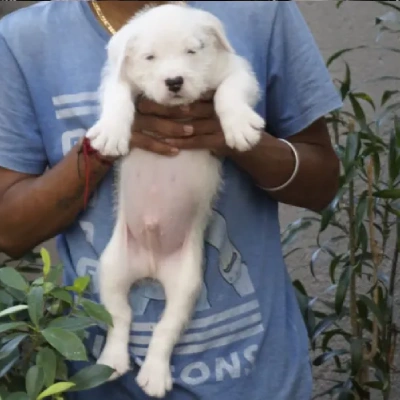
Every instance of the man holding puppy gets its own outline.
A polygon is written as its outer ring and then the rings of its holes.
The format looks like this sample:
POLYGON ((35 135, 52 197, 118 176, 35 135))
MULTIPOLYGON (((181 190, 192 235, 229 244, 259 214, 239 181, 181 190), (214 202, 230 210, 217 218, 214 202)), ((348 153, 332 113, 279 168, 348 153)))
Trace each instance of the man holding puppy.
MULTIPOLYGON (((311 379, 306 332, 282 257, 277 209, 280 202, 317 211, 323 209, 336 194, 340 165, 332 148, 324 117, 329 112, 340 107, 341 103, 315 43, 294 2, 188 2, 193 6, 203 8, 220 18, 236 51, 251 62, 263 90, 258 110, 268 122, 263 138, 255 148, 242 154, 228 149, 213 107, 212 95, 186 107, 166 108, 143 99, 138 105, 139 114, 132 129, 131 148, 140 148, 170 157, 182 150, 205 148, 225 158, 223 166, 224 188, 216 204, 206 243, 203 290, 191 322, 172 358, 174 390, 166 396, 169 400, 216 399, 242 399, 245 395, 254 400, 308 400, 311 396, 311 379)), ((110 238, 113 226, 113 185, 116 160, 90 152, 88 159, 81 156, 81 139, 97 118, 96 93, 106 55, 105 46, 111 35, 147 3, 158 2, 56 2, 40 4, 10 15, 0 22, 0 88, 0 250, 16 258, 48 238, 58 235, 60 257, 65 267, 65 281, 72 282, 77 276, 91 274, 93 299, 98 300, 96 270, 99 256, 110 238), (86 193, 91 193, 90 203, 84 208, 86 193)), ((145 353, 153 327, 166 305, 160 287, 152 284, 133 289, 130 296, 134 317, 130 348, 133 372, 97 389, 69 395, 71 399, 147 399, 134 380, 145 353)), ((106 334, 101 328, 90 330, 86 344, 92 363, 99 356, 106 334)), ((84 365, 71 363, 71 371, 84 365)))

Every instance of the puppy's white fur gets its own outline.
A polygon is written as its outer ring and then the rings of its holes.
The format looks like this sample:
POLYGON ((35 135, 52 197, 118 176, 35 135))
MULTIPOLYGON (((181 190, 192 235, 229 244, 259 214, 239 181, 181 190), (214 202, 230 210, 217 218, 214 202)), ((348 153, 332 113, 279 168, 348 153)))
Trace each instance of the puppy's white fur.
POLYGON ((228 146, 243 151, 248 150, 259 141, 264 121, 253 109, 259 97, 258 83, 247 62, 236 54, 227 39, 221 22, 209 13, 184 6, 168 4, 149 9, 137 15, 120 30, 109 42, 107 60, 100 90, 101 112, 98 122, 86 133, 92 142, 92 146, 105 155, 123 155, 119 177, 117 219, 112 237, 100 259, 100 298, 113 317, 113 327, 109 330, 105 347, 97 363, 109 365, 115 369, 114 378, 127 372, 130 368, 128 346, 132 316, 127 297, 132 284, 145 278, 157 279, 163 285, 166 297, 166 307, 160 321, 155 327, 145 360, 137 377, 137 382, 148 395, 162 398, 172 387, 170 360, 173 349, 190 319, 202 282, 203 237, 220 183, 220 162, 206 150, 184 151, 175 157, 165 157, 138 149, 129 152, 129 142, 135 115, 135 99, 142 94, 161 104, 172 105, 191 103, 208 90, 215 90, 215 109, 221 123, 228 146), (173 92, 166 86, 166 80, 183 77, 183 83, 179 92, 173 92))

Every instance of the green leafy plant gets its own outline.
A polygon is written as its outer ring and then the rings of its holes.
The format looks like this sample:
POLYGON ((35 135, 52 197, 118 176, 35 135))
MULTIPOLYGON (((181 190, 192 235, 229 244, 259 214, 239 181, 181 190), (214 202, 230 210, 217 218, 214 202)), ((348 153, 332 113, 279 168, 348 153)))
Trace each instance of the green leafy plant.
POLYGON ((77 372, 74 376, 68 376, 67 361, 88 361, 87 353, 83 342, 85 330, 92 326, 101 324, 107 327, 112 325, 112 318, 102 306, 88 299, 85 293, 90 283, 90 277, 78 277, 72 286, 64 286, 60 284, 62 272, 62 266, 52 266, 49 254, 43 247, 40 254, 30 253, 14 267, 11 260, 5 261, 0 270, 0 396, 1 400, 40 400, 44 398, 62 399, 62 392, 85 390, 99 386, 107 380, 114 371, 108 367, 100 365, 90 365, 77 372), (35 278, 27 279, 29 275, 35 278), (37 264, 38 256, 41 260, 37 264), (27 273, 24 277, 21 272, 27 273))
MULTIPOLYGON (((399 91, 391 87, 384 91, 380 99, 375 100, 367 93, 355 89, 352 83, 351 67, 345 61, 345 77, 336 82, 345 104, 344 108, 327 116, 333 135, 335 147, 341 163, 340 187, 334 201, 320 214, 311 213, 289 225, 283 233, 282 241, 288 257, 300 248, 295 247, 296 237, 306 229, 318 229, 316 244, 312 250, 309 264, 312 275, 318 279, 317 265, 328 265, 320 274, 329 274, 330 286, 319 296, 310 296, 303 283, 298 280, 293 282, 308 331, 311 349, 314 353, 313 367, 329 369, 331 385, 322 393, 316 393, 316 398, 330 394, 334 399, 370 399, 372 392, 380 393, 383 399, 388 400, 391 388, 391 374, 394 369, 394 359, 397 329, 393 321, 393 303, 400 245, 400 116, 400 102, 399 91)), ((390 8, 389 12, 375 20, 381 34, 400 34, 400 8, 392 2, 377 2, 390 8)), ((327 60, 328 67, 347 52, 366 47, 360 46, 356 48, 340 50, 327 60)), ((383 76, 375 80, 385 83, 400 81, 400 77, 383 76)), ((386 48, 390 51, 400 53, 400 48, 386 48)))

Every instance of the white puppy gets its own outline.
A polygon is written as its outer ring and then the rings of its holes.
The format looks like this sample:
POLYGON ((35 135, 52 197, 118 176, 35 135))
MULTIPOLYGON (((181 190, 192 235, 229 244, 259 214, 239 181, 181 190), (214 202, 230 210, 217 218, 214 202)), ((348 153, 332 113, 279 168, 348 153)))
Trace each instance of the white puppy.
POLYGON ((208 90, 216 90, 215 106, 228 146, 245 152, 258 142, 265 122, 253 109, 259 97, 258 83, 246 61, 235 54, 225 35, 221 22, 209 13, 185 6, 168 4, 148 9, 136 16, 111 39, 108 46, 108 61, 105 68, 101 88, 101 114, 98 121, 87 133, 93 147, 105 155, 123 155, 119 177, 117 219, 112 238, 100 258, 100 293, 102 302, 113 317, 113 326, 108 333, 106 344, 98 363, 109 365, 116 370, 115 377, 126 373, 130 368, 128 348, 132 317, 127 295, 133 283, 146 278, 156 279, 163 285, 166 297, 166 307, 159 323, 155 326, 146 357, 136 381, 149 396, 162 397, 172 388, 170 358, 174 348, 190 318, 202 284, 202 264, 204 232, 208 223, 212 206, 220 185, 220 161, 205 150, 181 152, 177 157, 165 157, 138 149, 129 152, 131 129, 135 116, 135 99, 142 94, 163 105, 175 105, 191 103, 208 90))

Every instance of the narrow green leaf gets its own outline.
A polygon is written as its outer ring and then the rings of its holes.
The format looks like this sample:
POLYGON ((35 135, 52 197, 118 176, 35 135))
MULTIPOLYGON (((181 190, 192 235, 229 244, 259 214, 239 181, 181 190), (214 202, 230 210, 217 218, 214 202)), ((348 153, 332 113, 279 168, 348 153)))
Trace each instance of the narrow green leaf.
POLYGON ((368 308, 375 316, 381 328, 384 326, 384 317, 379 308, 374 302, 372 299, 364 295, 359 295, 359 297, 360 301, 364 303, 368 308))
POLYGON ((7 287, 13 288, 20 291, 26 291, 29 287, 28 283, 27 282, 23 276, 17 272, 15 268, 9 267, 2 267, 4 268, 0 268, 0 281, 7 287))
POLYGON ((285 247, 292 243, 295 238, 297 237, 298 233, 308 229, 312 224, 314 222, 318 222, 318 219, 314 218, 301 218, 289 224, 286 228, 282 234, 282 247, 285 247))
POLYGON ((363 109, 361 105, 358 101, 356 97, 351 93, 349 93, 349 98, 353 108, 357 121, 362 129, 365 131, 368 131, 368 129, 366 121, 366 117, 363 109))
POLYGON ((28 395, 31 400, 35 400, 41 391, 43 387, 44 383, 44 376, 42 368, 36 365, 33 365, 28 371, 26 375, 26 390, 28 395))
POLYGON ((105 307, 99 304, 89 300, 85 299, 82 300, 82 305, 85 312, 91 317, 98 321, 106 323, 108 326, 112 326, 112 318, 108 311, 105 308, 105 307))
POLYGON ((335 53, 331 56, 328 59, 326 63, 327 67, 328 67, 338 58, 344 54, 355 50, 366 48, 366 46, 356 46, 358 47, 346 48, 341 50, 335 53))
POLYGON ((314 251, 311 257, 310 262, 310 270, 313 277, 316 278, 315 269, 315 264, 320 254, 323 249, 321 248, 319 248, 315 251, 314 251))
POLYGON ((360 136, 357 132, 352 132, 347 135, 346 148, 343 163, 344 168, 347 174, 352 167, 353 166, 358 154, 360 147, 360 136))
POLYGON ((363 254, 366 254, 368 247, 368 234, 366 228, 364 224, 361 224, 359 228, 357 233, 358 235, 358 246, 361 247, 363 254))
POLYGON ((392 1, 385 1, 379 0, 376 2, 382 5, 393 9, 397 11, 400 11, 400 6, 395 5, 392 1))
POLYGON ((330 341, 333 337, 338 336, 342 336, 344 340, 348 341, 351 336, 351 335, 341 329, 334 329, 327 332, 325 332, 321 345, 323 352, 326 352, 330 341))
POLYGON ((400 149, 400 120, 399 116, 396 115, 394 118, 394 129, 395 133, 396 145, 397 149, 400 149))
POLYGON ((69 380, 77 385, 70 390, 73 391, 81 391, 91 389, 99 386, 107 381, 114 372, 114 370, 106 365, 95 364, 82 369, 69 380))
POLYGON ((50 387, 54 382, 56 377, 57 363, 57 358, 56 353, 51 349, 46 347, 41 349, 40 349, 36 357, 36 364, 42 368, 44 376, 44 382, 46 387, 50 387))
POLYGON ((351 86, 351 73, 350 68, 347 62, 345 62, 345 69, 346 67, 345 74, 345 78, 340 88, 341 95, 343 100, 346 98, 350 90, 351 86))
POLYGON ((351 341, 350 347, 351 361, 351 372, 352 376, 355 376, 360 369, 362 365, 363 357, 363 343, 362 339, 354 338, 351 341))
POLYGON ((92 326, 96 325, 96 323, 93 319, 86 317, 60 317, 53 320, 49 323, 48 327, 65 329, 66 330, 75 331, 84 330, 92 326))
POLYGON ((348 351, 343 349, 341 350, 335 350, 323 353, 314 360, 313 365, 318 366, 319 366, 335 357, 339 357, 337 356, 348 354, 348 351))
POLYGON ((339 315, 340 315, 342 311, 343 305, 344 300, 345 300, 349 285, 352 272, 352 268, 350 266, 346 266, 342 272, 341 276, 340 276, 335 296, 335 310, 338 316, 339 315))
POLYGON ((3 378, 19 360, 20 358, 20 354, 18 349, 15 349, 10 355, 0 360, 0 378, 3 378))
POLYGON ((393 130, 391 133, 390 137, 389 148, 388 163, 389 181, 389 188, 393 190, 394 184, 394 183, 399 176, 398 153, 398 149, 397 147, 395 131, 393 130))
POLYGON ((370 104, 372 108, 375 112, 376 109, 375 104, 373 100, 370 95, 366 93, 359 92, 357 93, 353 93, 354 97, 365 101, 370 104))
POLYGON ((43 263, 43 274, 45 278, 49 273, 51 268, 51 261, 49 252, 44 248, 41 248, 40 253, 43 263))
POLYGON ((18 330, 25 329, 29 326, 24 322, 20 321, 18 322, 12 322, 4 323, 0 323, 0 333, 3 333, 12 330, 18 330))
POLYGON ((358 228, 363 224, 367 208, 368 203, 368 199, 367 198, 368 192, 364 191, 361 195, 358 201, 356 209, 355 220, 356 225, 358 228))
POLYGON ((376 191, 373 195, 374 197, 387 199, 391 199, 395 200, 400 199, 400 189, 386 189, 384 190, 376 191))
POLYGON ((381 106, 384 106, 392 97, 400 92, 399 90, 386 90, 383 94, 381 100, 381 106))
POLYGON ((339 265, 342 260, 342 255, 339 255, 335 257, 331 261, 329 269, 330 278, 332 283, 336 283, 335 273, 336 271, 337 266, 339 265))
POLYGON ((5 317, 7 315, 15 314, 17 313, 28 309, 28 306, 24 304, 20 304, 20 305, 7 308, 4 310, 0 312, 0 318, 3 317, 5 317))
POLYGON ((314 341, 327 329, 331 326, 337 321, 338 317, 337 315, 329 315, 329 316, 320 321, 315 328, 314 333, 313 331, 312 341, 314 341))
POLYGON ((87 361, 87 357, 86 350, 82 342, 75 333, 58 328, 47 328, 42 331, 42 335, 51 346, 55 348, 58 352, 71 361, 87 361))
POLYGON ((37 400, 40 400, 46 397, 51 396, 65 392, 75 386, 75 384, 71 382, 59 382, 44 390, 37 398, 37 400))
POLYGON ((42 318, 44 309, 43 287, 39 286, 33 286, 30 290, 27 298, 28 302, 28 310, 31 320, 37 328, 39 325, 39 320, 42 318))
POLYGON ((9 356, 13 351, 17 349, 20 344, 28 335, 28 334, 23 333, 25 334, 19 334, 17 335, 6 343, 3 346, 0 350, 0 360, 1 360, 9 356))

